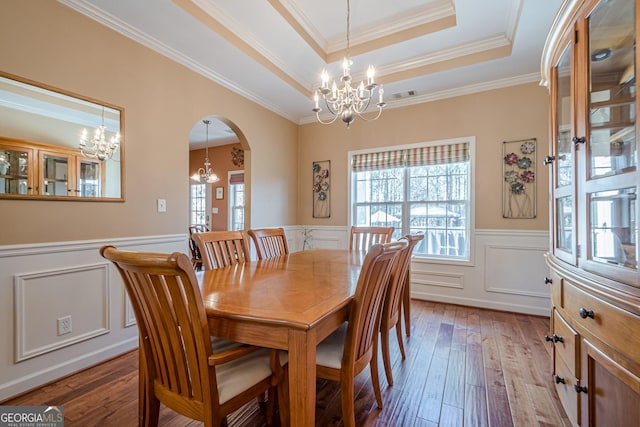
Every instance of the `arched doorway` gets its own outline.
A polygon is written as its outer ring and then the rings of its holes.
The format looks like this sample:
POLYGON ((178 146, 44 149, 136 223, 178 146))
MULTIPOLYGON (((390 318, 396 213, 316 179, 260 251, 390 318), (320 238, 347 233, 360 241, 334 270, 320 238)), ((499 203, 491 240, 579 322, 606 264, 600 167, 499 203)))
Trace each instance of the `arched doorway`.
POLYGON ((234 123, 222 116, 207 115, 194 124, 189 134, 189 177, 196 175, 195 179, 190 179, 189 217, 191 225, 206 225, 209 230, 245 229, 249 227, 250 209, 250 151, 248 143, 244 135, 234 123), (197 180, 198 171, 203 172, 207 153, 212 172, 217 175, 218 181, 208 183, 203 179, 197 180))

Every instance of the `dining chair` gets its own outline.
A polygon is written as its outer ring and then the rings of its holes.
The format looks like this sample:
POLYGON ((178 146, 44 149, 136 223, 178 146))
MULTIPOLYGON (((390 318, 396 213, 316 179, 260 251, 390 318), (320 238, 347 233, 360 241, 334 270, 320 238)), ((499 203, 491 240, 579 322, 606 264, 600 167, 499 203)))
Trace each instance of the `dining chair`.
MULTIPOLYGON (((206 427, 225 425, 227 415, 267 392, 275 398, 274 389, 284 376, 283 364, 287 361, 286 353, 246 345, 211 337, 203 301, 193 268, 187 255, 177 252, 171 254, 123 251, 111 246, 105 246, 100 249, 101 255, 115 265, 122 278, 136 317, 140 339, 140 387, 139 426, 156 426, 158 422, 160 403, 185 416, 203 422, 206 427)), ((267 412, 267 422, 271 423, 272 407, 267 412)), ((269 405, 273 406, 273 399, 269 399, 269 405)))
POLYGON ((262 229, 249 229, 248 234, 252 240, 256 248, 257 255, 259 260, 271 258, 282 255, 289 254, 289 251, 286 236, 283 228, 264 228, 262 229))
POLYGON ((367 250, 375 244, 381 244, 390 242, 391 240, 394 229, 393 227, 370 227, 352 226, 350 232, 350 241, 349 246, 350 250, 367 250))
POLYGON ((189 227, 189 247, 193 266, 196 270, 200 270, 202 267, 202 258, 196 242, 193 237, 194 234, 202 232, 209 231, 207 227, 203 225, 194 225, 189 227))
MULTIPOLYGON (((402 337, 401 314, 404 301, 403 300, 408 282, 411 256, 416 245, 425 238, 423 234, 418 234, 412 235, 410 234, 402 237, 399 241, 407 241, 407 247, 400 251, 395 261, 390 275, 388 287, 383 305, 380 329, 381 335, 381 344, 384 368, 388 384, 393 386, 393 380, 389 347, 389 331, 395 327, 397 339, 401 354, 402 360, 406 359, 405 351, 402 337)), ((408 310, 407 306, 404 310, 408 310)))
POLYGON ((373 245, 366 255, 359 276, 354 297, 349 309, 347 322, 343 323, 339 328, 318 344, 316 361, 317 377, 341 382, 341 397, 344 426, 355 427, 354 398, 354 378, 369 364, 376 401, 379 408, 383 407, 378 375, 377 346, 380 327, 381 309, 388 284, 392 265, 397 254, 408 245, 405 240, 390 243, 373 245))
POLYGON ((197 245, 202 256, 203 265, 206 270, 215 269, 249 261, 250 259, 248 244, 245 234, 241 231, 210 231, 208 232, 198 233, 194 235, 197 245))

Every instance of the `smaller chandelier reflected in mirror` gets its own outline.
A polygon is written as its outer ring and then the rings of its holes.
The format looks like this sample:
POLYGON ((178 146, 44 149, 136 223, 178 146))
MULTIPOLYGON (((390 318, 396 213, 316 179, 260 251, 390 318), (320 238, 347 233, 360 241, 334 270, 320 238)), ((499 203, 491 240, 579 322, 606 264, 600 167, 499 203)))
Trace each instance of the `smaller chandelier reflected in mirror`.
POLYGON ((205 155, 204 168, 199 168, 198 171, 191 176, 191 179, 197 182, 206 183, 213 183, 219 181, 219 179, 216 174, 212 171, 210 162, 208 156, 208 138, 209 126, 212 122, 209 120, 202 120, 206 127, 206 136, 205 155))
POLYGON ((386 104, 383 99, 384 89, 375 82, 375 70, 373 66, 369 66, 367 70, 367 84, 361 81, 358 86, 352 86, 351 67, 353 63, 350 57, 350 2, 347 0, 347 44, 346 55, 342 64, 343 74, 341 79, 343 85, 340 89, 334 80, 330 88, 329 86, 330 77, 327 71, 323 70, 321 74, 321 87, 314 92, 314 111, 319 122, 323 124, 330 124, 341 118, 348 129, 358 116, 365 121, 373 121, 379 118, 386 104), (376 96, 376 88, 378 93, 378 101, 376 105, 378 110, 377 115, 368 118, 364 116, 372 101, 376 96), (322 98, 327 109, 334 117, 324 122, 320 117, 320 98, 322 98))
POLYGON ((87 129, 84 128, 81 135, 79 147, 83 156, 87 158, 95 158, 101 161, 111 159, 113 155, 120 146, 120 133, 116 132, 113 136, 107 139, 107 130, 105 124, 105 109, 103 105, 102 110, 102 117, 101 126, 95 129, 93 137, 89 140, 87 129))

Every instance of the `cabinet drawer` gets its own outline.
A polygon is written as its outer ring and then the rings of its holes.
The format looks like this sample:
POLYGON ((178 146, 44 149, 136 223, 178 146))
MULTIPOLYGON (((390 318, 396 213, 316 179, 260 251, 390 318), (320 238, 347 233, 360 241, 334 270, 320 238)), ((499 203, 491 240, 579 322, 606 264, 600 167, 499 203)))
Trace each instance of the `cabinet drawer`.
POLYGON ((579 346, 579 338, 577 334, 567 323, 558 312, 554 309, 554 329, 553 333, 563 340, 554 342, 554 355, 556 360, 561 359, 570 370, 571 374, 575 377, 579 377, 580 367, 578 362, 578 358, 580 354, 578 346, 579 346))
POLYGON ((612 305, 583 291, 566 280, 563 280, 562 295, 563 306, 569 316, 567 320, 579 330, 578 326, 584 328, 595 336, 632 360, 640 360, 640 336, 637 332, 640 328, 640 317, 612 305))
POLYGON ((559 398, 568 417, 574 426, 579 425, 580 419, 580 395, 575 391, 574 386, 577 382, 576 377, 571 374, 572 370, 560 359, 556 359, 552 381, 554 381, 555 387, 559 398), (556 380, 556 378, 561 379, 564 383, 556 380))
POLYGON ((549 278, 551 279, 550 287, 551 289, 551 298, 553 306, 561 306, 561 301, 562 277, 555 270, 551 270, 549 278))

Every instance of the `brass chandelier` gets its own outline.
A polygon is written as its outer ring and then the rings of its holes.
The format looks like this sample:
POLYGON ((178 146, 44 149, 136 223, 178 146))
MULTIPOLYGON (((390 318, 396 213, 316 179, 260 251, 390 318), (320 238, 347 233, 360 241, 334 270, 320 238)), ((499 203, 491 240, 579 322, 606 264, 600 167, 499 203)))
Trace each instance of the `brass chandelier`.
POLYGON ((219 181, 218 176, 213 172, 211 168, 211 164, 208 157, 208 131, 211 120, 203 120, 203 122, 206 126, 206 139, 204 168, 199 168, 198 171, 191 176, 191 179, 197 182, 206 183, 213 183, 219 181))

